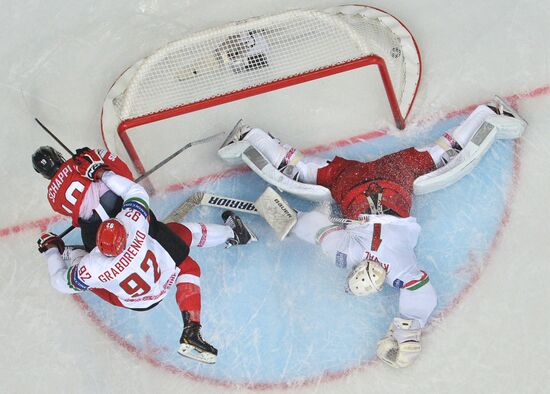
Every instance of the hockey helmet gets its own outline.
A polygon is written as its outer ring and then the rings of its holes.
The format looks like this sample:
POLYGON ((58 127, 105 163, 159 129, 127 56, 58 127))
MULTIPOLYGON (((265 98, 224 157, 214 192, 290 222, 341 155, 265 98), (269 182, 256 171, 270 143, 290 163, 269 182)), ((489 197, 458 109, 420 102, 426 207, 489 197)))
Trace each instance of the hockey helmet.
POLYGON ((96 244, 100 252, 104 255, 109 257, 113 257, 117 256, 123 252, 126 246, 127 234, 124 225, 117 219, 108 219, 100 224, 96 237, 96 244))
POLYGON ((49 146, 42 146, 33 153, 32 158, 33 168, 44 177, 48 179, 52 178, 58 170, 61 165, 65 162, 65 160, 61 153, 49 146))
POLYGON ((361 296, 370 294, 381 290, 386 276, 386 272, 380 263, 370 260, 364 260, 357 265, 348 277, 348 291, 355 295, 361 296))

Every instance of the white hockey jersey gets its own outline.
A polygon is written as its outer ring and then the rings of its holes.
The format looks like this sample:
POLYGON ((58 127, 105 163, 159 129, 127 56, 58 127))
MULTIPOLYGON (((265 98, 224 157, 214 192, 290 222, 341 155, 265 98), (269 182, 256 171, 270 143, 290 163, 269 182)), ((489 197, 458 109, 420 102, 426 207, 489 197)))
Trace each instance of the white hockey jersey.
POLYGON ((58 290, 67 294, 95 288, 105 289, 117 297, 122 305, 129 308, 146 308, 163 299, 174 282, 179 271, 167 251, 154 239, 148 235, 149 223, 148 195, 142 187, 113 173, 107 173, 102 178, 112 191, 124 198, 123 210, 115 217, 123 223, 127 232, 126 249, 116 257, 103 256, 96 246, 89 254, 75 258, 68 269, 55 248, 46 251, 52 284, 58 290))
POLYGON ((400 289, 400 314, 407 318, 417 319, 423 328, 436 304, 436 297, 435 292, 429 281, 428 274, 418 268, 414 249, 417 243, 421 228, 414 217, 402 218, 389 215, 366 215, 364 223, 349 224, 345 226, 332 223, 327 215, 314 211, 300 215, 296 226, 293 231, 299 237, 309 242, 319 244, 325 254, 332 258, 337 266, 343 268, 351 270, 362 261, 366 259, 377 261, 382 265, 386 272, 385 282, 390 286, 400 289))

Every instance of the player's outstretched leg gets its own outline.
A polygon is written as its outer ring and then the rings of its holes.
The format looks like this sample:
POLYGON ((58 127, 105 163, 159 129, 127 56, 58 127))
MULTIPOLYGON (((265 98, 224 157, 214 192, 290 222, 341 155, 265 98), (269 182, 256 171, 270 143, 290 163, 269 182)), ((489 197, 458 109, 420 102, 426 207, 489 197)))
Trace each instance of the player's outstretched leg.
POLYGON ((190 358, 194 360, 210 364, 215 363, 217 358, 217 349, 205 341, 203 339, 200 332, 201 326, 198 322, 191 321, 189 312, 182 311, 182 315, 184 323, 183 331, 180 340, 180 346, 177 352, 182 356, 190 358))
POLYGON ((317 184, 317 171, 328 164, 326 159, 315 156, 304 157, 298 149, 281 143, 271 135, 258 128, 253 128, 243 125, 240 120, 230 133, 218 151, 218 155, 224 160, 233 163, 242 160, 257 174, 267 182, 282 190, 313 201, 331 200, 330 191, 326 188, 317 184))
POLYGON ((240 217, 236 215, 231 211, 227 210, 222 213, 222 219, 227 227, 228 226, 232 229, 234 233, 234 237, 227 239, 226 243, 226 247, 229 247, 237 245, 244 245, 250 243, 248 242, 257 241, 257 237, 255 235, 243 222, 240 217))
POLYGON ((496 139, 508 139, 519 138, 523 133, 527 125, 526 121, 515 112, 507 102, 496 95, 494 102, 487 105, 480 105, 471 113, 465 121, 452 132, 446 133, 433 144, 417 150, 429 152, 437 168, 436 170, 417 178, 414 183, 414 194, 423 194, 441 189, 454 183, 472 171, 496 139))

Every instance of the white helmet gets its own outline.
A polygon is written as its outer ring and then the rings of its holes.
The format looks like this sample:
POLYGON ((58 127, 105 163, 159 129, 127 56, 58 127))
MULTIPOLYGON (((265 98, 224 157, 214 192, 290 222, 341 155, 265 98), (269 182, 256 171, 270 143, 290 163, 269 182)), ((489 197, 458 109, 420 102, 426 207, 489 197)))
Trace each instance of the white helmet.
POLYGON ((386 276, 386 272, 380 263, 370 260, 364 260, 357 265, 348 277, 348 289, 352 294, 360 296, 370 294, 381 290, 386 276))

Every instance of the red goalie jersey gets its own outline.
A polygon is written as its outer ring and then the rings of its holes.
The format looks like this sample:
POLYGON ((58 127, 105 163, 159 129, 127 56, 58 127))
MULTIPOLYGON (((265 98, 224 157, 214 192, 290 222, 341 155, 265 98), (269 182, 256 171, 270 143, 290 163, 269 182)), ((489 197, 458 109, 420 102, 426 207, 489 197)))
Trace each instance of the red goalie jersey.
MULTIPOLYGON (((48 200, 53 210, 62 215, 71 217, 73 226, 78 227, 78 217, 88 218, 99 203, 99 199, 108 189, 106 185, 102 182, 93 182, 87 178, 79 174, 76 169, 76 163, 72 157, 62 164, 56 173, 51 179, 48 189, 48 200)), ((114 154, 104 149, 98 149, 97 151, 111 171, 117 174, 132 180, 133 178, 132 173, 124 162, 114 154)))

